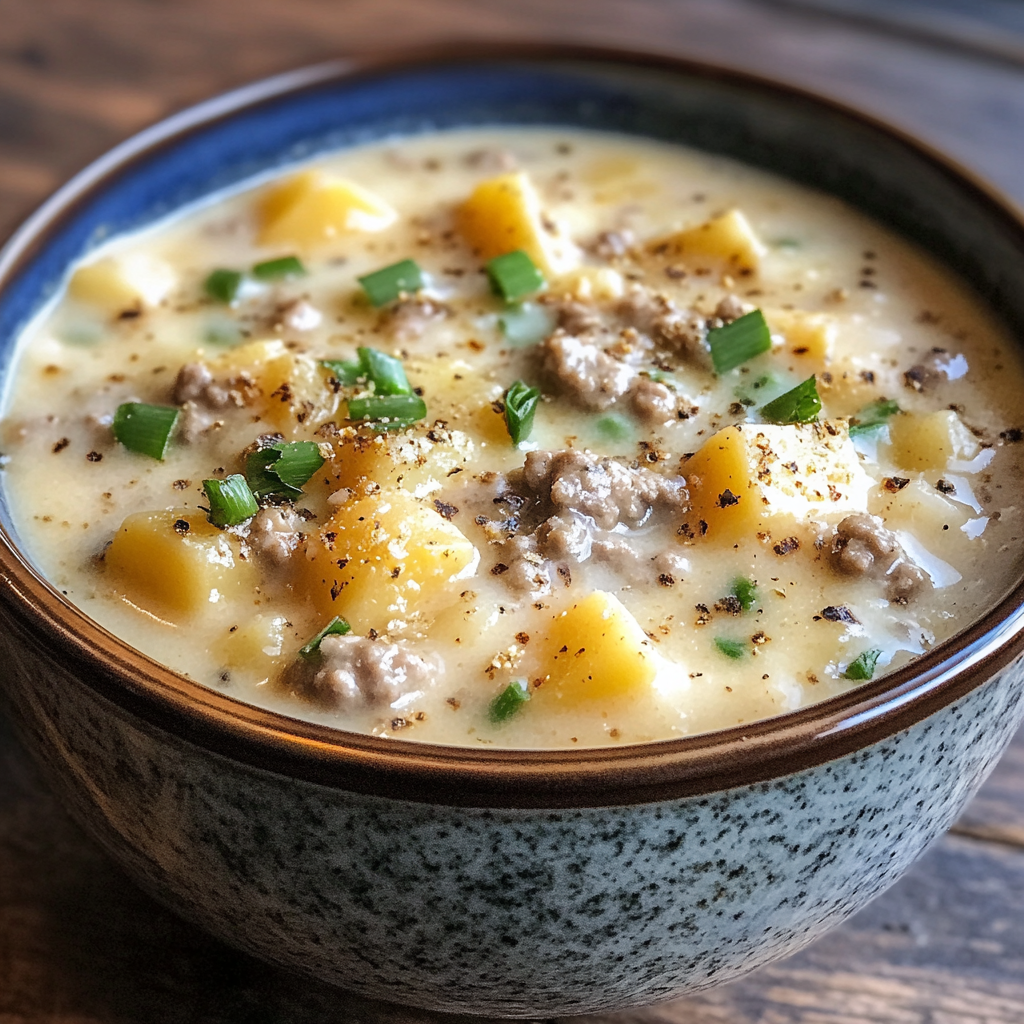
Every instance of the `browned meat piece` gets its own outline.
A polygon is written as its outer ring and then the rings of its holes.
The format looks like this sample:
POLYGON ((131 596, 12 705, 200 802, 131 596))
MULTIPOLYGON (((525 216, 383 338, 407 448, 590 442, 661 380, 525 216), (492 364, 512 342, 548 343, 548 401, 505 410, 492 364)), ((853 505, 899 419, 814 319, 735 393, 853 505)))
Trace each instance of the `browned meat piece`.
POLYGON ((716 307, 714 316, 726 323, 728 323, 739 318, 745 314, 746 310, 743 302, 736 295, 728 294, 722 298, 716 307))
POLYGON ((285 507, 268 507, 263 509, 253 518, 248 527, 247 544, 257 557, 275 567, 283 566, 288 562, 302 540, 303 535, 298 528, 302 520, 292 509, 285 507))
POLYGON ((627 541, 619 537, 612 536, 594 541, 592 547, 592 557, 597 560, 608 564, 612 570, 624 576, 633 576, 639 568, 641 558, 634 546, 627 541))
POLYGON ((633 368, 607 354, 595 345, 563 332, 558 332, 542 344, 546 371, 560 383, 562 393, 584 408, 598 410, 606 409, 629 390, 637 375, 633 368))
POLYGON ((677 406, 676 396, 666 385, 641 377, 635 383, 630 393, 633 409, 640 419, 649 423, 661 423, 675 418, 677 406))
POLYGON ((552 516, 539 526, 536 531, 538 550, 547 557, 556 561, 575 562, 582 562, 590 556, 592 543, 592 533, 589 522, 582 516, 571 512, 565 516, 552 516))
POLYGON ((503 581, 515 592, 532 599, 545 596, 551 592, 552 578, 555 572, 555 566, 539 552, 537 538, 531 534, 513 537, 505 546, 504 561, 497 564, 491 571, 496 575, 500 575, 503 581))
POLYGON ((950 378, 952 373, 954 377, 966 372, 966 362, 961 355, 951 355, 947 350, 940 348, 933 348, 919 363, 913 366, 904 373, 905 386, 919 392, 927 391, 950 378))
POLYGON ((176 379, 173 395, 174 402, 179 405, 190 401, 207 410, 222 410, 231 407, 242 407, 251 403, 260 393, 257 385, 246 373, 240 373, 221 381, 216 380, 209 368, 204 363, 194 362, 182 366, 176 379))
POLYGON ((894 533, 886 528, 878 517, 863 513, 856 513, 847 517, 838 524, 830 550, 832 563, 837 570, 848 575, 865 576, 886 582, 888 599, 897 603, 905 603, 919 591, 928 581, 924 572, 908 559, 894 533))
POLYGON ((656 506, 678 510, 686 506, 688 497, 682 479, 663 476, 644 467, 632 468, 610 459, 598 457, 589 452, 570 449, 558 452, 531 452, 527 456, 523 471, 525 484, 542 500, 550 502, 557 509, 569 509, 590 517, 599 528, 608 530, 621 523, 635 527, 646 520, 656 506))
POLYGON ((616 307, 616 311, 626 324, 649 336, 655 343, 664 346, 692 359, 701 358, 704 348, 705 325, 701 317, 687 310, 680 310, 669 297, 638 284, 634 284, 616 307))
POLYGON ((592 305, 560 295, 544 303, 555 313, 557 326, 565 333, 571 335, 579 335, 601 331, 605 326, 604 321, 597 309, 592 305))
POLYGON ((340 636, 332 635, 324 638, 320 645, 320 658, 314 662, 297 661, 294 671, 299 687, 308 697, 330 708, 345 710, 366 706, 386 708, 403 696, 431 685, 441 669, 436 660, 416 654, 405 644, 350 635, 340 636))
POLYGON ((615 231, 604 231, 599 234, 592 246, 592 250, 599 258, 610 260, 620 258, 626 255, 635 242, 635 234, 628 229, 615 231))
POLYGON ((400 338, 411 339, 420 337, 431 324, 449 315, 449 307, 426 296, 411 296, 400 301, 388 308, 382 316, 382 321, 400 338))

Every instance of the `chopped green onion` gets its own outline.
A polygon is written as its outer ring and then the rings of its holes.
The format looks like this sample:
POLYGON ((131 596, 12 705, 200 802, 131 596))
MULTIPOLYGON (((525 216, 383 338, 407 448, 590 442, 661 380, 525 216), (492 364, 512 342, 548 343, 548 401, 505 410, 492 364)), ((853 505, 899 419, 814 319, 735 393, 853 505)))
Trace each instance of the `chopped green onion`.
POLYGON ((366 376, 373 382, 376 395, 410 395, 412 391, 401 360, 378 350, 367 347, 359 347, 358 352, 366 376))
POLYGON ((635 431, 633 422, 626 415, 615 413, 609 413, 599 418, 595 424, 598 434, 606 441, 625 441, 633 438, 635 431))
POLYGON ((173 407, 151 405, 143 403, 124 403, 116 410, 112 427, 115 438, 128 449, 162 461, 165 456, 171 435, 181 411, 173 407))
POLYGON ((738 577, 731 583, 731 593, 740 603, 744 611, 749 611, 757 601, 757 587, 754 581, 745 577, 738 577))
POLYGON ((330 372, 342 385, 351 386, 357 384, 360 379, 366 379, 366 369, 361 361, 321 360, 320 364, 330 372))
POLYGON ((290 442, 279 442, 269 447, 250 452, 246 461, 246 478, 254 495, 259 498, 275 495, 287 497, 293 497, 302 493, 301 488, 324 463, 317 444, 311 441, 290 442))
POLYGON ((872 679, 878 659, 883 652, 879 649, 872 649, 861 653, 853 662, 851 662, 844 673, 844 677, 851 680, 864 681, 872 679))
POLYGON ((499 324, 506 339, 512 347, 527 347, 538 343, 548 336, 554 328, 555 318, 547 308, 535 303, 524 302, 510 305, 499 317, 499 324))
POLYGON ((816 377, 812 376, 789 391, 761 407, 760 413, 766 422, 780 424, 809 423, 815 421, 822 408, 820 398, 816 391, 816 377))
POLYGON ((747 653, 747 646, 744 642, 724 637, 716 637, 714 640, 715 645, 722 654, 732 659, 742 659, 747 653))
POLYGON ((780 249, 795 250, 802 247, 802 242, 798 239, 790 237, 782 237, 771 242, 772 246, 780 249))
POLYGON ((754 357, 770 350, 772 346, 769 327, 760 309, 756 309, 721 327, 709 330, 707 336, 715 372, 720 375, 731 370, 754 357))
POLYGON ((242 524, 256 514, 260 509, 244 477, 240 474, 233 474, 224 479, 207 479, 202 482, 210 507, 208 518, 213 525, 223 528, 242 524))
POLYGON ((427 412, 425 403, 422 398, 414 395, 374 395, 364 398, 351 400, 348 404, 348 419, 364 421, 386 421, 396 425, 405 426, 425 418, 427 412))
POLYGON ((528 254, 521 249, 494 258, 486 264, 486 270, 493 292, 508 302, 513 302, 542 288, 545 284, 545 278, 528 254))
POLYGON ((233 303, 237 296, 243 277, 242 273, 234 270, 219 268, 211 272, 204 282, 204 289, 208 296, 220 302, 227 304, 233 303))
POLYGON ((530 698, 528 686, 525 680, 516 679, 511 681, 507 688, 491 702, 488 717, 492 723, 497 724, 505 721, 515 715, 530 698))
POLYGON ((540 390, 518 379, 507 391, 505 397, 505 418, 509 434, 514 444, 517 445, 528 438, 532 430, 535 414, 540 398, 540 390))
POLYGON ((351 632, 351 625, 341 617, 335 617, 306 644, 300 649, 299 654, 302 658, 313 659, 320 656, 320 644, 325 637, 331 635, 345 635, 351 632))
POLYGON ((424 286, 422 270, 414 260, 406 259, 357 278, 373 306, 378 307, 385 305, 397 299, 404 293, 415 293, 424 286))
POLYGON ((851 423, 849 431, 851 437, 877 430, 887 422, 889 418, 900 411, 898 404, 894 400, 880 399, 869 404, 860 411, 851 423))
POLYGON ((295 256, 287 256, 255 264, 252 268, 253 276, 260 280, 274 280, 306 276, 306 270, 301 261, 295 256))

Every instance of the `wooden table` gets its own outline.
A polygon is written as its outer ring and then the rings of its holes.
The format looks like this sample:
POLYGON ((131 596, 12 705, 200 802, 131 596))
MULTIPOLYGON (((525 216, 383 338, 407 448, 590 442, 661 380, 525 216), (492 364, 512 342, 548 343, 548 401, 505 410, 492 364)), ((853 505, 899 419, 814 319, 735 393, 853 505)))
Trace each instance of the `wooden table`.
MULTIPOLYGON (((783 5, 751 0, 515 0, 288 0, 34 0, 0 0, 0 226, 10 227, 70 173, 132 131, 174 109, 246 80, 361 48, 453 37, 551 37, 642 45, 736 63, 821 88, 915 128, 1024 199, 1024 68, 1010 58, 989 62, 953 47, 927 46, 783 5)), ((162 910, 138 891, 60 810, 0 719, 0 1024, 305 1024, 435 1021, 440 1018, 371 1004, 268 968, 225 947, 162 910)), ((1024 739, 1019 737, 998 770, 952 831, 897 886, 844 926, 800 955, 700 997, 600 1019, 607 1024, 1018 1024, 1024 1020, 1024 739)))

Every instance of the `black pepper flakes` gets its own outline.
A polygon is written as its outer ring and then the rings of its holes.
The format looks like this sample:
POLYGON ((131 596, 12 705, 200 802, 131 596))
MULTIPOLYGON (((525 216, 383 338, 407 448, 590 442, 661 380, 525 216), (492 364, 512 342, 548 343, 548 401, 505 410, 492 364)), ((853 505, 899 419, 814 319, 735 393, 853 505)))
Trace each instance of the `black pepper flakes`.
POLYGON ((831 622, 840 622, 850 624, 856 624, 858 621, 847 606, 826 606, 822 611, 820 617, 831 622))
POLYGON ((956 489, 955 485, 944 479, 939 479, 935 484, 935 488, 941 493, 946 494, 950 494, 955 493, 956 489))
POLYGON ((740 497, 736 495, 729 489, 725 489, 719 496, 716 503, 717 507, 724 508, 734 506, 740 502, 740 497))
POLYGON ((773 546, 773 551, 780 556, 784 556, 800 548, 800 540, 796 536, 791 536, 780 541, 773 546))
POLYGON ((451 521, 455 515, 457 515, 459 511, 458 507, 438 499, 434 499, 433 504, 440 515, 446 520, 451 521))
POLYGON ((182 536, 187 535, 190 530, 190 525, 188 521, 183 519, 177 519, 173 524, 173 528, 176 533, 182 536))
POLYGON ((96 463, 102 461, 103 457, 102 453, 95 451, 91 451, 86 455, 86 459, 90 462, 96 463))
POLYGON ((909 484, 909 478, 894 477, 886 477, 882 483, 883 488, 890 493, 895 493, 901 490, 909 484))
POLYGON ((52 451, 54 454, 58 454, 67 448, 71 443, 69 438, 63 437, 52 446, 52 451))

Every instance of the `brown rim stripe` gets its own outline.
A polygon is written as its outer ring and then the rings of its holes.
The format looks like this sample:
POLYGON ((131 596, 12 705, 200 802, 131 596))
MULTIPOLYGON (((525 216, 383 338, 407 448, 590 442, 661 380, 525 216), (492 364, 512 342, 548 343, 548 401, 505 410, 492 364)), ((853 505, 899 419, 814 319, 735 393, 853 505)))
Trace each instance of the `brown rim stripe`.
MULTIPOLYGON (((447 805, 514 808, 558 808, 619 805, 705 794, 772 779, 828 762, 908 728, 977 688, 1024 652, 1024 580, 982 620, 891 675, 804 709, 744 726, 686 738, 610 748, 532 751, 447 747, 350 733, 294 719, 242 703, 181 676, 126 645, 75 608, 29 566, 6 532, 0 529, 0 620, 46 663, 72 673, 123 712, 210 751, 260 769, 355 792, 447 805)), ((663 55, 595 47, 512 43, 446 46, 375 55, 308 68, 251 85, 175 115, 127 141, 73 178, 28 220, 0 254, 0 289, 30 260, 46 236, 135 161, 154 155, 180 138, 241 111, 331 82, 379 76, 403 69, 480 61, 584 63, 652 69, 723 82, 815 105, 901 143, 1006 224, 1024 252, 1024 218, 1011 202, 957 164, 895 127, 811 92, 739 71, 663 55)))

